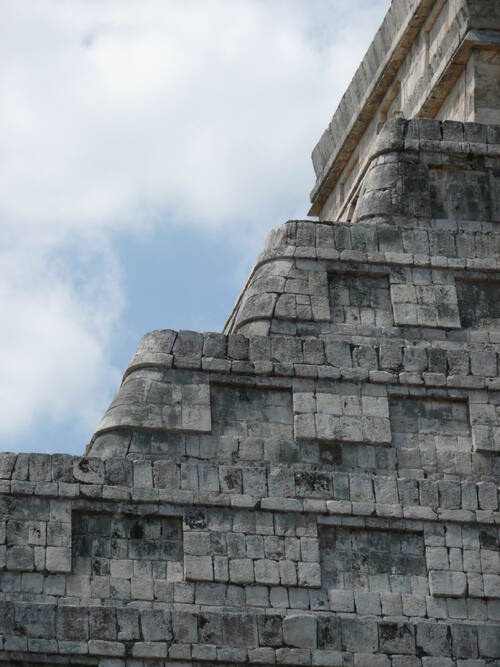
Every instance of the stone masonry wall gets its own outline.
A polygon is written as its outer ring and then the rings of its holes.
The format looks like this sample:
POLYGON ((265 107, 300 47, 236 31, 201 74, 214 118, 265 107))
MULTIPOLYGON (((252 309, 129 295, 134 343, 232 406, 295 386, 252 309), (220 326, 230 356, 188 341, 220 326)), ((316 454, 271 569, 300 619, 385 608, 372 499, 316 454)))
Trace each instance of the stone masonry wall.
MULTIPOLYGON (((363 308, 364 324, 377 325, 377 314, 386 335, 392 335, 391 327, 422 326, 448 331, 462 328, 456 289, 457 282, 469 281, 478 285, 498 282, 498 260, 500 240, 496 223, 500 218, 500 126, 421 120, 388 122, 378 135, 353 216, 355 224, 291 222, 272 233, 224 330, 247 334, 277 334, 322 336, 339 332, 339 324, 356 324, 348 318, 362 316, 356 309, 363 308), (382 306, 370 299, 368 286, 378 281, 380 288, 372 293, 382 299, 382 306), (357 293, 350 302, 348 281, 356 285, 357 293), (382 293, 388 282, 390 303, 382 293), (393 323, 388 319, 392 309, 393 323)), ((486 299, 490 306, 493 310, 498 299, 486 299)))
POLYGON ((500 127, 413 120, 389 123, 381 130, 351 222, 290 221, 273 232, 222 334, 164 330, 145 334, 84 455, 0 454, 0 663, 12 666, 61 665, 105 667, 325 666, 332 667, 498 667, 500 663, 500 297, 500 127))
POLYGON ((19 454, 0 457, 2 534, 0 581, 2 654, 12 665, 17 656, 34 655, 64 656, 65 664, 118 665, 127 654, 132 666, 170 657, 169 664, 225 663, 345 665, 349 664, 418 665, 495 663, 499 656, 500 586, 498 487, 496 482, 473 482, 335 472, 298 465, 263 467, 234 466, 231 472, 237 481, 231 489, 202 490, 205 464, 198 464, 198 483, 184 481, 183 466, 163 461, 156 462, 19 454))

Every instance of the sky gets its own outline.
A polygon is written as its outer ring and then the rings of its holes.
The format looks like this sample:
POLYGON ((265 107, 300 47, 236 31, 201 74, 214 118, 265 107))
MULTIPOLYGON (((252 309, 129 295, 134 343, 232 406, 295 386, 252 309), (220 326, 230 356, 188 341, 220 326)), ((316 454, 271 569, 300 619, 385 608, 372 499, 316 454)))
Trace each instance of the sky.
POLYGON ((109 403, 143 333, 162 328, 220 331, 270 230, 289 218, 306 218, 314 176, 310 155, 332 115, 389 6, 388 0, 39 0, 0 0, 0 313, 0 451, 82 452, 109 403))

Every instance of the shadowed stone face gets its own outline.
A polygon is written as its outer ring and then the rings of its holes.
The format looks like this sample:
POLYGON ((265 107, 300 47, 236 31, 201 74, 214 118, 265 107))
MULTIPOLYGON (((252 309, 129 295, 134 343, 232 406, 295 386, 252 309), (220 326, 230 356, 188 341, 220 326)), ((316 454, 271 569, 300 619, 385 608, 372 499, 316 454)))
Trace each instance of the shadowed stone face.
POLYGON ((496 281, 487 282, 461 281, 457 281, 457 292, 461 321, 463 328, 493 328, 498 329, 500 325, 500 282, 496 281))
POLYGON ((432 209, 432 217, 444 219, 486 221, 491 219, 490 188, 488 173, 480 171, 480 166, 478 170, 470 171, 455 169, 431 169, 429 173, 432 209))
POLYGON ((182 525, 179 519, 170 518, 127 516, 115 516, 108 514, 89 514, 78 512, 73 516, 73 557, 72 572, 81 584, 84 580, 88 588, 90 597, 106 598, 127 601, 137 598, 142 600, 162 598, 168 582, 180 578, 182 574, 183 550, 182 525))
MULTIPOLYGON (((393 443, 397 450, 398 464, 401 469, 422 469, 428 473, 455 470, 470 460, 472 449, 471 431, 466 403, 460 402, 434 400, 403 399, 392 401, 390 408, 393 433, 393 443)), ((471 468, 466 467, 464 473, 471 468)))
POLYGON ((214 425, 212 433, 230 436, 254 437, 258 438, 281 437, 291 439, 293 435, 292 397, 290 392, 279 390, 259 390, 246 387, 233 387, 217 385, 212 385, 211 392, 212 418, 214 425))
POLYGON ((412 592, 412 577, 426 576, 426 570, 423 535, 377 530, 368 530, 322 526, 320 532, 321 566, 324 586, 328 589, 373 592, 412 592))
POLYGON ((332 315, 332 321, 336 323, 357 324, 363 324, 377 326, 393 326, 392 308, 389 291, 389 284, 387 276, 363 274, 330 274, 329 278, 330 292, 330 304, 332 315))

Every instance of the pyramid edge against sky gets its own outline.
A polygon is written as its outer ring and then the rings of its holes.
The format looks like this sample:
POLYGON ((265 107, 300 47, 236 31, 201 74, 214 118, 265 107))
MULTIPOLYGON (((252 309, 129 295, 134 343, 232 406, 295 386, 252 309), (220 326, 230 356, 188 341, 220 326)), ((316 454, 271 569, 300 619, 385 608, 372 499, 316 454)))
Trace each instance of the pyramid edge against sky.
POLYGON ((221 334, 165 330, 145 334, 84 455, 0 454, 0 663, 13 666, 180 667, 300 665, 342 667, 481 667, 500 666, 500 4, 497 0, 395 0, 312 156, 316 176, 309 213, 318 220, 289 221, 271 232, 221 334))

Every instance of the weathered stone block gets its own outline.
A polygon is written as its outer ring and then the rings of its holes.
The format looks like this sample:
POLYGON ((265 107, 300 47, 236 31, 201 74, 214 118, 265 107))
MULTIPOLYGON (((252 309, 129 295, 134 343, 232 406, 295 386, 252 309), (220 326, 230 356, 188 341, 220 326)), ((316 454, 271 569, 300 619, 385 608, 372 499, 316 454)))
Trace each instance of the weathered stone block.
POLYGON ((462 572, 440 571, 429 571, 429 581, 431 594, 438 597, 462 597, 466 594, 467 588, 467 583, 465 574, 462 572))
POLYGON ((380 651, 385 653, 410 654, 415 654, 415 628, 412 624, 404 623, 382 622, 379 626, 379 631, 380 651))
POLYGON ((310 615, 291 615, 283 618, 283 637, 284 641, 287 645, 299 648, 316 648, 317 644, 317 621, 315 617, 310 615))
POLYGON ((184 572, 186 580, 203 581, 213 581, 213 565, 211 556, 190 556, 186 555, 184 559, 184 572))

